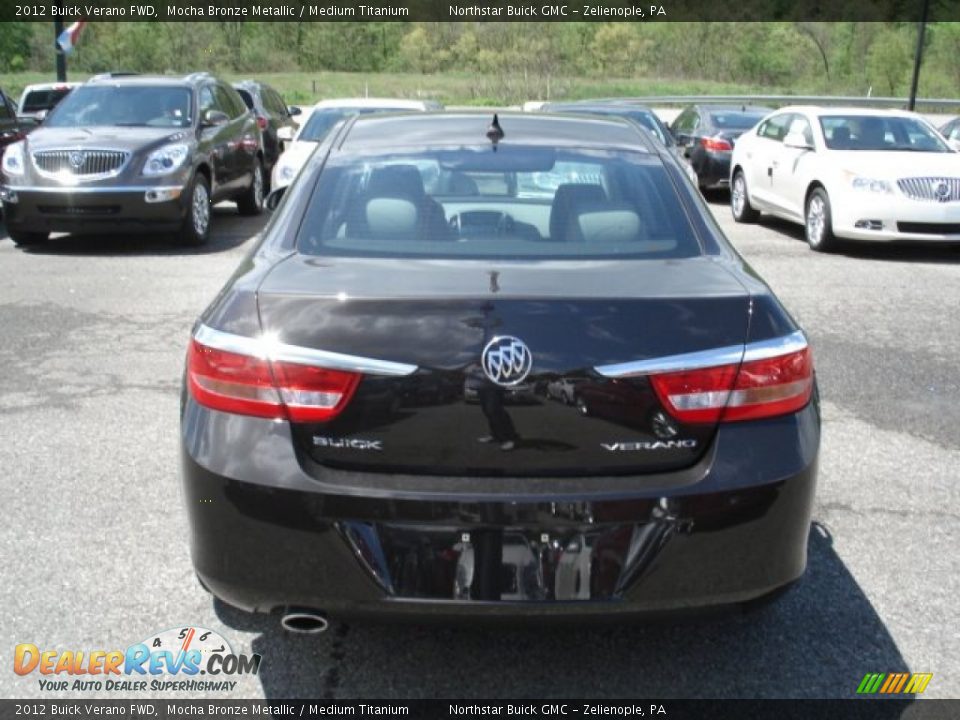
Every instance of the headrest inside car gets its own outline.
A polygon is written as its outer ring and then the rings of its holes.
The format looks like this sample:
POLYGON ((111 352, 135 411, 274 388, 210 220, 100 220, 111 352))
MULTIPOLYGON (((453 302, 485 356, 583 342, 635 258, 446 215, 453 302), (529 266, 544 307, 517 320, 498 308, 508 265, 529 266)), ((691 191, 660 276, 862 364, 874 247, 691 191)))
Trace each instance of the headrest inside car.
POLYGON ((406 237, 414 234, 417 228, 418 214, 416 205, 410 200, 392 197, 377 197, 367 201, 365 211, 367 228, 371 237, 406 237))
POLYGON ((618 207, 611 204, 604 206, 583 208, 576 216, 576 233, 582 242, 591 243, 611 243, 636 242, 642 239, 641 233, 642 227, 640 218, 636 211, 629 207, 618 207))
POLYGON ((425 193, 422 177, 416 166, 412 165, 389 165, 373 170, 367 189, 367 195, 381 197, 407 197, 417 199, 422 197, 425 193))

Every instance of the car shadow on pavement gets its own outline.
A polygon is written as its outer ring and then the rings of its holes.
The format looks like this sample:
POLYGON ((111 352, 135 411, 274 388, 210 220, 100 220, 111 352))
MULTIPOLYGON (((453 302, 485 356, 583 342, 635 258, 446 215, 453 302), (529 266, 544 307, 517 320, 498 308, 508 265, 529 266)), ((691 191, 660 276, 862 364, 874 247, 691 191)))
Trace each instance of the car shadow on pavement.
MULTIPOLYGON (((211 223, 211 233, 207 243, 198 247, 181 246, 172 234, 147 233, 133 230, 128 234, 106 235, 53 235, 45 242, 20 249, 25 253, 42 255, 116 256, 204 255, 225 252, 242 245, 262 230, 269 218, 269 214, 251 217, 239 216, 233 203, 216 205, 212 210, 211 223)), ((0 221, 0 242, 10 242, 4 225, 0 221)))
MULTIPOLYGON (((872 260, 884 262, 894 262, 952 264, 960 264, 960 243, 951 244, 931 242, 916 242, 912 241, 895 243, 875 242, 840 241, 839 248, 832 254, 862 260, 872 260)), ((806 245, 805 231, 802 225, 764 214, 757 224, 806 245)), ((707 200, 713 212, 729 212, 729 201, 712 199, 707 200)))
MULTIPOLYGON (((277 617, 246 614, 216 600, 215 609, 220 620, 234 629, 260 633, 251 645, 263 658, 259 675, 266 698, 465 698, 578 697, 595 699, 621 697, 674 698, 852 698, 865 673, 909 670, 886 626, 834 551, 828 529, 814 523, 809 538, 809 561, 806 577, 772 605, 748 612, 736 611, 693 620, 597 625, 441 626, 334 621, 326 634, 294 637, 281 630, 277 617)), ((899 717, 904 705, 889 705, 890 715, 878 714, 876 705, 870 717, 899 717)))

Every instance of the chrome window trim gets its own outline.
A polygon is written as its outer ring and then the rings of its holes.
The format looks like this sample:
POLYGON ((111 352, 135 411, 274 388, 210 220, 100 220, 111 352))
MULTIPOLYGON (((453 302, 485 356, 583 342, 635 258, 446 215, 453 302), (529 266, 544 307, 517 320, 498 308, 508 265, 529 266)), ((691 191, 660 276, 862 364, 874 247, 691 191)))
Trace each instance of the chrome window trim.
POLYGON ((282 343, 265 341, 264 338, 254 338, 223 332, 201 324, 194 333, 194 339, 204 345, 224 351, 273 360, 366 374, 398 377, 411 375, 419 368, 415 365, 374 359, 320 350, 282 343))
POLYGON ((36 193, 46 193, 69 194, 75 193, 82 194, 109 193, 119 194, 124 193, 141 193, 150 191, 177 190, 182 190, 184 186, 180 185, 166 186, 152 186, 148 185, 138 186, 89 187, 65 185, 49 186, 21 186, 8 184, 3 187, 9 190, 21 193, 31 192, 36 193))
POLYGON ((613 378, 621 378, 700 369, 724 365, 765 359, 801 350, 809 345, 802 331, 797 331, 786 336, 740 345, 734 345, 707 350, 649 359, 595 367, 594 370, 602 376, 613 378))

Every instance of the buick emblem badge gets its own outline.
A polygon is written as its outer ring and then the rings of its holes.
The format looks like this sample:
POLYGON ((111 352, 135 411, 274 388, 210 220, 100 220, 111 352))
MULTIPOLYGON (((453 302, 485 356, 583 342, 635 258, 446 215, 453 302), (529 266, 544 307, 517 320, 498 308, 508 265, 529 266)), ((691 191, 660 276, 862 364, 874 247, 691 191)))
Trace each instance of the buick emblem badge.
POLYGON ((85 153, 78 151, 71 151, 69 154, 69 160, 70 164, 74 169, 79 170, 83 164, 85 160, 85 153))
POLYGON ((486 376, 495 384, 506 387, 514 386, 522 382, 528 375, 532 367, 532 355, 526 344, 516 337, 508 336, 499 336, 492 339, 485 347, 482 352, 481 361, 482 368, 486 376))
POLYGON ((941 181, 935 185, 934 192, 937 198, 941 202, 945 202, 949 200, 951 195, 950 187, 947 182, 941 181))

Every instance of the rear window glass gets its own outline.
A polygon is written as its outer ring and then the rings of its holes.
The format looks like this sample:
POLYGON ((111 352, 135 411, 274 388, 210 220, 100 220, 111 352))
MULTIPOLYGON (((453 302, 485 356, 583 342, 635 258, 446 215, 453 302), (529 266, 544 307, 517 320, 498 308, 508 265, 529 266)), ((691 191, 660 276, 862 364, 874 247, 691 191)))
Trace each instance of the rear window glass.
POLYGON ((765 113, 733 112, 726 112, 722 113, 710 113, 710 119, 714 127, 722 129, 735 129, 744 130, 752 128, 755 125, 764 117, 765 113))
POLYGON ((341 256, 522 259, 640 257, 672 258, 700 255, 700 246, 665 169, 657 157, 624 151, 567 150, 527 146, 501 146, 496 153, 486 146, 475 148, 442 148, 427 152, 373 156, 345 155, 329 159, 315 187, 299 232, 298 247, 303 254, 341 256))
POLYGON ((51 109, 57 105, 61 100, 71 92, 70 88, 38 90, 28 92, 23 100, 23 102, 20 112, 26 113, 38 112, 51 109))

